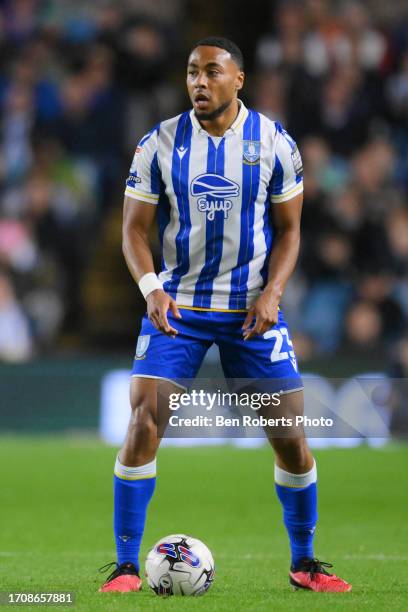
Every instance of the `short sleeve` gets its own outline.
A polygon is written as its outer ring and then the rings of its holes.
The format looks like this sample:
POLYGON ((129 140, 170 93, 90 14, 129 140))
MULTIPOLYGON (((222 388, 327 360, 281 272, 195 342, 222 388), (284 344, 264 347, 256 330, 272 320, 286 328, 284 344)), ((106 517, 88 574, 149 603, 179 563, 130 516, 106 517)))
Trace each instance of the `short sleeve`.
POLYGON ((160 173, 157 154, 158 130, 154 129, 143 137, 136 148, 135 152, 126 183, 125 195, 135 199, 154 204, 157 204, 159 197, 160 173))
POLYGON ((276 125, 276 142, 274 166, 270 187, 270 198, 272 203, 277 203, 284 202, 303 192, 303 168, 301 156, 296 143, 282 127, 278 122, 276 125))

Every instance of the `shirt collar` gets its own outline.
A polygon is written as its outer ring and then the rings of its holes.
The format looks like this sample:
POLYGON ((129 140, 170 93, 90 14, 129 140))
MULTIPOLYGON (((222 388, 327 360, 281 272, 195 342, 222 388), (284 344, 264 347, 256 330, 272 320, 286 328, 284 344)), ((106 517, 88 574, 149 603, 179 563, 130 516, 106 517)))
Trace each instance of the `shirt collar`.
MULTIPOLYGON (((231 132, 237 134, 239 131, 248 114, 248 111, 243 102, 238 98, 238 102, 240 106, 238 114, 232 125, 225 132, 224 136, 231 132)), ((195 115, 193 108, 190 112, 190 116, 193 128, 196 134, 204 134, 209 135, 204 128, 203 128, 195 115)))

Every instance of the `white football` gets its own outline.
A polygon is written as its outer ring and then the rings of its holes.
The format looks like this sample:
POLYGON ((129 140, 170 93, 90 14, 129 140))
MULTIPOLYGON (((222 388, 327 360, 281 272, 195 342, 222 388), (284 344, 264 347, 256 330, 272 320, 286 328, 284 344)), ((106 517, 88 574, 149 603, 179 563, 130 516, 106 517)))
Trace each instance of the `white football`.
POLYGON ((157 595, 165 596, 176 595, 192 595, 196 596, 204 594, 210 587, 214 578, 214 562, 212 554, 208 548, 202 541, 183 534, 173 534, 159 540, 150 551, 147 556, 145 566, 146 575, 149 586, 157 595))

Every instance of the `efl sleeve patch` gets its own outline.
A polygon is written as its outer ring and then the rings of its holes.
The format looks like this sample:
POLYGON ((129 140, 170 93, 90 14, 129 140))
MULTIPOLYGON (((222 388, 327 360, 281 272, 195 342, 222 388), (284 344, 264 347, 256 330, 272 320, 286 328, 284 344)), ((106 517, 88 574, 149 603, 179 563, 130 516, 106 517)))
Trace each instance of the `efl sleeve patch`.
POLYGON ((291 154, 293 165, 296 175, 299 176, 303 177, 303 164, 301 156, 298 148, 296 144, 295 143, 295 147, 291 154))
POLYGON ((157 159, 157 133, 155 131, 144 136, 137 147, 134 154, 128 177, 126 181, 125 195, 135 199, 154 204, 157 204, 159 197, 160 172, 157 159))
POLYGON ((271 203, 279 203, 289 200, 303 192, 303 168, 302 159, 296 143, 284 129, 277 123, 275 157, 275 162, 270 185, 271 203))

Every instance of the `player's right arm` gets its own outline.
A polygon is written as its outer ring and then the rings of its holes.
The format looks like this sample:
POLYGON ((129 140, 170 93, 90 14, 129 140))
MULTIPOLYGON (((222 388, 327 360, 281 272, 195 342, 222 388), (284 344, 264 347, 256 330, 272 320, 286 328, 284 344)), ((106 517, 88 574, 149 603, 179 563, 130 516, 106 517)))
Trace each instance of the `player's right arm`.
MULTIPOLYGON (((156 206, 125 196, 124 203, 122 242, 123 253, 131 275, 137 283, 146 274, 154 271, 153 257, 149 242, 149 231, 154 221, 156 210, 156 206)), ((175 300, 162 289, 156 289, 146 297, 148 318, 158 330, 167 335, 173 337, 179 332, 168 323, 167 312, 169 308, 177 318, 181 318, 175 300)))
MULTIPOLYGON (((154 221, 159 197, 158 193, 160 180, 157 158, 157 132, 153 131, 144 137, 137 147, 126 184, 124 207, 122 237, 122 249, 128 268, 134 280, 138 283, 145 274, 154 273, 153 258, 149 242, 149 231, 154 221)), ((179 332, 168 323, 167 312, 169 308, 177 318, 181 318, 175 300, 162 289, 155 289, 146 296, 148 317, 156 329, 169 336, 174 337, 179 332)))

